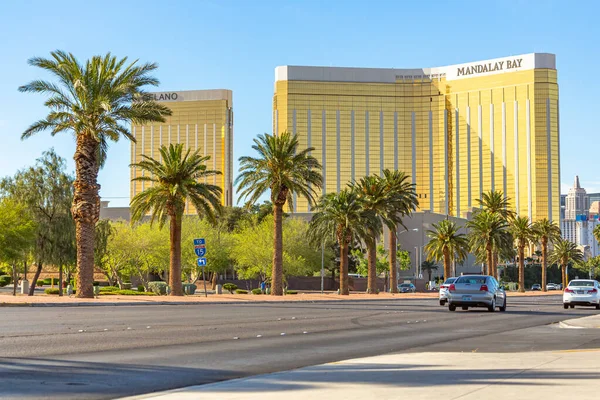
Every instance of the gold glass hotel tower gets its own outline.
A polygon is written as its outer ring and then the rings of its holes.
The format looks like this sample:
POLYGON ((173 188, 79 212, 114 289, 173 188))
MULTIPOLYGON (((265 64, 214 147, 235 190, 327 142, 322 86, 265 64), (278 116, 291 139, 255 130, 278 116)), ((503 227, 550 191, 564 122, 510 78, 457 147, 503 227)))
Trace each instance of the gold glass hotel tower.
MULTIPOLYGON (((166 122, 162 123, 132 126, 132 133, 137 141, 131 145, 131 160, 133 164, 141 161, 141 154, 160 159, 159 147, 163 145, 184 143, 184 150, 190 149, 194 151, 199 148, 201 154, 211 156, 207 164, 208 169, 220 171, 221 175, 208 178, 207 182, 222 187, 222 205, 232 205, 233 133, 233 123, 232 90, 197 90, 192 91, 167 92, 153 93, 156 101, 163 103, 172 110, 172 116, 166 118, 166 122)), ((131 181, 131 198, 144 189, 148 183, 131 181)), ((131 178, 135 177, 143 172, 131 167, 131 178)), ((185 214, 195 213, 193 206, 187 203, 185 214)))
MULTIPOLYGON (((559 125, 557 73, 554 54, 536 53, 436 68, 416 69, 388 69, 282 66, 276 68, 273 125, 274 132, 290 131, 298 134, 301 146, 315 147, 313 154, 323 165, 323 193, 337 192, 351 181, 387 168, 405 171, 416 185, 421 210, 463 217, 470 210, 477 207, 481 193, 490 190, 501 190, 507 195, 518 214, 536 220, 546 217, 559 221, 559 125)), ((295 207, 296 212, 310 211, 306 201, 299 198, 295 207)))

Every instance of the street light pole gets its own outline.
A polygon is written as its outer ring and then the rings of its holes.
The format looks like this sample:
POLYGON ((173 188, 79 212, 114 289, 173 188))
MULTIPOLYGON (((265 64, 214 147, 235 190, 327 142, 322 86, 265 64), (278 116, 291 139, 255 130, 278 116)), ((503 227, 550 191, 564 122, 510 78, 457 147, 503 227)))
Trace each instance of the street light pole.
MULTIPOLYGON (((415 228, 411 229, 404 229, 406 230, 399 232, 396 236, 395 234, 396 243, 392 244, 396 247, 394 248, 397 248, 398 242, 398 238, 400 235, 409 231, 418 232, 419 230, 418 228, 415 228)), ((395 271, 394 271, 396 275, 396 283, 399 283, 397 282, 398 278, 398 260, 396 259, 395 271)), ((391 242, 390 244, 390 248, 392 246, 391 242)), ((391 287, 390 290, 391 292, 391 287)))

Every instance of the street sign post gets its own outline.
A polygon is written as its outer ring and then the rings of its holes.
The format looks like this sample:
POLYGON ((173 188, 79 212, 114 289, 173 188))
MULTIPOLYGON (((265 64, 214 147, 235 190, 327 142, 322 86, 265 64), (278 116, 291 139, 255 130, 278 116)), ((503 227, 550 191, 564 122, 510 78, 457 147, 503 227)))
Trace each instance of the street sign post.
POLYGON ((198 258, 197 261, 197 265, 202 268, 202 272, 204 287, 205 297, 207 297, 206 283, 205 274, 205 267, 207 264, 207 260, 205 256, 207 251, 206 248, 206 243, 205 238, 197 238, 193 240, 194 247, 194 251, 198 258))

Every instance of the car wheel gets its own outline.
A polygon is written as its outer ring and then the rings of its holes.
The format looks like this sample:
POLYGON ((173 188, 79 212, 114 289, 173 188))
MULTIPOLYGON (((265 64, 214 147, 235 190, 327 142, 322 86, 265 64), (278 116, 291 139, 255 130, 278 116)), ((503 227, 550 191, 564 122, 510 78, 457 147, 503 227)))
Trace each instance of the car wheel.
POLYGON ((456 305, 452 304, 449 304, 448 308, 450 309, 448 310, 453 312, 456 311, 456 305))
POLYGON ((567 304, 563 304, 564 308, 564 309, 568 309, 569 307, 569 305, 567 304))
POLYGON ((504 312, 506 311, 507 305, 507 300, 505 297, 504 301, 503 306, 499 307, 499 311, 504 312))
POLYGON ((600 310, 600 304, 597 304, 596 306, 596 310, 600 310))
POLYGON ((462 308, 461 306, 462 310, 467 311, 468 310, 468 306, 462 306, 462 308))
POLYGON ((576 307, 574 305, 570 305, 570 308, 573 309, 576 307))
POLYGON ((495 297, 492 301, 491 305, 487 307, 489 312, 494 312, 496 307, 495 297))
POLYGON ((444 306, 445 305, 445 301, 444 300, 440 300, 439 302, 440 306, 444 306))

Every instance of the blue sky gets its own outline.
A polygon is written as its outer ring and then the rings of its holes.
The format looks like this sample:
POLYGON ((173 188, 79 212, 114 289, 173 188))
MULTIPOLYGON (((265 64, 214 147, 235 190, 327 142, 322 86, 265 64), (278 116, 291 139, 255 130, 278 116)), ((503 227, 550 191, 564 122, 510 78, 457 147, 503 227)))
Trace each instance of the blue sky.
MULTIPOLYGON (((160 90, 175 90, 225 88, 233 90, 235 118, 234 156, 236 160, 246 152, 255 136, 271 130, 274 69, 278 64, 402 68, 439 66, 533 52, 556 53, 560 89, 561 161, 563 192, 572 184, 574 175, 579 174, 582 185, 590 191, 600 191, 600 157, 596 156, 594 138, 598 130, 598 77, 600 28, 596 19, 600 8, 597 2, 509 1, 427 1, 280 0, 114 1, 56 1, 3 2, 0 6, 0 176, 10 175, 31 163, 52 145, 73 166, 74 142, 72 136, 53 137, 45 132, 25 141, 20 140, 21 133, 29 124, 45 115, 42 96, 18 93, 17 87, 43 75, 25 62, 32 56, 46 56, 55 48, 73 52, 80 60, 110 51, 117 55, 158 63, 160 67, 156 74, 161 82, 160 90)), ((129 192, 129 142, 123 140, 112 145, 106 166, 100 173, 101 195, 115 205, 127 205, 129 192)))

